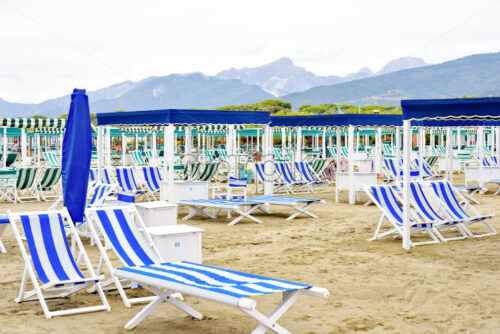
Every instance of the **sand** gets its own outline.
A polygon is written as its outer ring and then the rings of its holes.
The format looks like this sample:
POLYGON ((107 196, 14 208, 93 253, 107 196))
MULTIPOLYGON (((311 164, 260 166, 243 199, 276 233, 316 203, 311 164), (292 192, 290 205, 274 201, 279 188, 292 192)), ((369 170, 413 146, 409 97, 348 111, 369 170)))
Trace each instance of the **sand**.
MULTIPOLYGON (((313 207, 311 211, 319 215, 319 219, 301 217, 292 221, 284 220, 291 211, 277 207, 273 216, 259 215, 264 224, 256 224, 246 220, 234 226, 226 226, 228 219, 213 220, 198 218, 189 221, 190 225, 203 228, 203 262, 206 264, 320 286, 329 289, 331 296, 325 300, 304 296, 278 321, 286 328, 296 333, 349 333, 354 332, 383 333, 500 333, 500 235, 418 247, 407 251, 402 249, 400 240, 366 241, 372 234, 381 212, 374 206, 351 205, 334 202, 334 196, 332 192, 312 194, 307 196, 326 200, 326 204, 313 207)), ((122 333, 124 324, 142 309, 142 304, 126 308, 116 292, 107 292, 112 311, 45 319, 38 302, 17 304, 13 301, 18 291, 24 264, 9 226, 2 239, 9 253, 0 255, 0 332, 11 333, 122 333)), ((163 304, 135 329, 134 333, 250 333, 257 323, 235 308, 188 296, 185 300, 206 316, 204 320, 194 320, 169 305, 163 304)), ((96 305, 100 301, 95 294, 80 293, 65 300, 51 301, 49 307, 96 305)), ((493 186, 486 195, 477 196, 481 203, 475 207, 482 213, 500 213, 500 196, 492 197, 493 186)), ((46 209, 51 203, 31 203, 14 205, 0 202, 0 214, 7 210, 22 211, 46 209)), ((269 312, 281 300, 278 294, 257 298, 259 310, 269 312)), ((98 250, 84 241, 92 263, 97 266, 98 250)), ((137 289, 128 293, 132 296, 149 295, 145 290, 137 289)), ((494 218, 491 224, 500 231, 500 218, 494 218)))

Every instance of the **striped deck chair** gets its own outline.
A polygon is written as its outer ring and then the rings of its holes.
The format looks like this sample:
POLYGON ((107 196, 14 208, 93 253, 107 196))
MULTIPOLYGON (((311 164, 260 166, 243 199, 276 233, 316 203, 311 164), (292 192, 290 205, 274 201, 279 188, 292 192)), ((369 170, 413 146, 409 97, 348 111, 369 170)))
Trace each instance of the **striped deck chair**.
MULTIPOLYGON (((228 181, 227 186, 212 187, 212 197, 214 198, 228 200, 241 200, 245 201, 247 197, 247 178, 239 178, 229 177, 228 181), (221 189, 226 190, 222 193, 216 192, 221 189), (235 193, 240 189, 241 194, 235 193)), ((228 211, 228 213, 228 219, 230 216, 228 211)))
MULTIPOLYGON (((4 215, 0 215, 0 237, 1 237, 6 228, 10 221, 9 221, 8 217, 4 215)), ((6 250, 1 240, 0 241, 0 253, 6 253, 6 250)))
POLYGON ((200 181, 205 181, 210 182, 212 179, 216 181, 215 176, 220 165, 220 163, 218 162, 210 162, 206 163, 203 170, 202 170, 198 179, 200 181))
POLYGON ((319 179, 319 177, 316 177, 308 162, 302 161, 300 162, 295 162, 295 168, 299 173, 301 177, 302 180, 310 185, 310 189, 314 192, 314 190, 313 186, 321 187, 325 191, 329 191, 326 181, 319 179))
MULTIPOLYGON (((140 303, 151 301, 154 297, 141 297, 131 298, 127 296, 124 289, 130 288, 132 289, 140 287, 137 284, 128 280, 121 280, 114 275, 116 269, 113 264, 107 251, 112 250, 123 266, 142 266, 146 265, 159 264, 164 262, 149 233, 142 233, 138 230, 146 231, 146 227, 135 206, 119 207, 113 207, 108 207, 87 209, 85 213, 87 222, 90 222, 89 228, 93 238, 96 242, 100 253, 100 263, 104 263, 111 276, 110 279, 102 283, 103 287, 107 290, 117 289, 126 307, 131 307, 131 304, 140 303), (105 245, 101 240, 104 239, 105 245)), ((101 268, 98 268, 98 274, 101 274, 101 268)))
POLYGON ((326 171, 330 164, 331 160, 331 158, 317 158, 312 161, 311 166, 314 173, 318 178, 326 182, 328 183, 326 184, 331 184, 331 183, 326 174, 326 171))
POLYGON ((17 173, 15 169, 11 169, 7 170, 0 170, 0 200, 6 200, 15 204, 16 200, 16 191, 17 173))
POLYGON ((132 151, 130 152, 130 156, 132 161, 135 166, 145 166, 146 164, 141 154, 141 152, 136 150, 137 151, 132 151))
MULTIPOLYGON (((430 168, 424 160, 423 166, 422 167, 423 173, 423 177, 426 178, 441 178, 444 176, 437 175, 434 172, 432 168, 430 168)), ((413 159, 414 164, 417 171, 420 172, 420 162, 418 158, 414 158, 416 159, 413 159)))
MULTIPOLYGON (((254 164, 255 170, 255 193, 259 193, 259 182, 263 185, 265 181, 272 182, 273 184, 273 193, 277 193, 281 192, 290 193, 290 192, 285 183, 278 181, 279 177, 277 176, 273 163, 272 168, 273 171, 271 175, 266 175, 263 162, 259 162, 254 164)), ((262 191, 263 193, 263 188, 262 191)))
POLYGON ((227 152, 225 149, 218 149, 216 150, 217 156, 221 161, 228 161, 227 152))
POLYGON ((347 159, 349 158, 348 153, 348 148, 344 146, 341 147, 341 152, 343 156, 347 159))
POLYGON ((483 157, 483 163, 482 161, 483 166, 488 167, 493 167, 497 166, 496 157, 492 156, 490 157, 483 157))
POLYGON ((11 167, 13 165, 17 158, 18 154, 16 153, 9 153, 7 156, 6 163, 6 167, 11 167))
POLYGON ((36 186, 36 190, 42 200, 46 201, 50 198, 60 198, 61 194, 57 186, 60 184, 59 182, 61 178, 61 168, 52 167, 45 169, 43 175, 39 181, 36 186), (46 195, 45 192, 47 191, 52 191, 56 194, 52 195, 46 195))
POLYGON ((103 277, 95 274, 75 227, 67 210, 57 211, 18 213, 12 213, 9 209, 8 216, 25 264, 23 277, 19 294, 15 301, 19 303, 25 301, 38 300, 46 318, 74 314, 99 311, 109 311, 110 307, 100 284, 103 277), (45 299, 54 298, 65 298, 81 290, 94 285, 103 305, 54 311, 50 311, 45 299), (78 247, 79 257, 83 260, 88 277, 84 276, 69 247, 64 226, 67 223, 72 239, 78 247), (26 250, 18 225, 22 225, 28 248, 26 250), (30 279, 34 289, 30 291, 25 290, 30 279))
POLYGON ((433 233, 443 242, 455 240, 459 240, 467 238, 469 236, 464 232, 463 225, 463 221, 455 220, 444 211, 446 218, 442 218, 438 213, 440 206, 432 205, 431 204, 434 194, 428 191, 427 187, 423 187, 419 182, 410 182, 410 200, 411 204, 421 219, 425 221, 433 224, 433 233), (454 237, 445 237, 439 232, 445 229, 454 229, 459 232, 460 236, 454 237))
POLYGON ((200 162, 195 162, 190 165, 191 170, 189 171, 188 165, 185 166, 184 171, 183 179, 186 180, 190 180, 197 179, 201 164, 200 162))
POLYGON ((149 191, 146 195, 153 198, 153 200, 157 200, 156 196, 157 192, 159 195, 161 180, 160 171, 158 167, 156 166, 150 166, 148 167, 142 167, 143 174, 146 184, 147 187, 149 191))
POLYGON ((61 165, 57 156, 56 152, 43 152, 46 162, 47 166, 52 167, 61 167, 61 165))
MULTIPOLYGON (((145 192, 141 189, 139 187, 136 181, 133 168, 127 167, 120 167, 116 168, 116 172, 117 176, 118 184, 122 191, 123 192, 132 196, 135 196, 145 194, 145 192)), ((145 197, 149 200, 147 196, 145 197)))
POLYGON ((276 170, 277 170, 281 180, 289 190, 292 193, 296 193, 297 191, 301 192, 312 192, 311 186, 308 182, 296 180, 291 172, 290 167, 287 162, 276 162, 275 165, 276 170))
POLYGON ((337 151, 336 147, 332 146, 331 147, 327 147, 327 149, 329 156, 335 159, 337 158, 337 151))
POLYGON ((275 161, 286 161, 286 160, 283 156, 283 150, 280 148, 275 148, 277 147, 273 148, 273 153, 275 161))
POLYGON ((37 191, 37 186, 35 181, 36 177, 37 168, 31 167, 25 168, 19 168, 17 171, 16 189, 15 198, 15 202, 19 201, 21 203, 25 200, 33 200, 40 201, 39 195, 37 191))
POLYGON ((208 162, 216 162, 217 160, 216 156, 215 155, 215 151, 213 150, 204 150, 205 161, 206 160, 208 162))
POLYGON ((444 146, 442 145, 437 145, 438 153, 439 151, 441 156, 446 156, 446 150, 444 146))
POLYGON ((430 168, 434 168, 434 167, 439 160, 440 157, 436 155, 431 155, 433 156, 428 156, 424 158, 424 159, 426 163, 430 168))
POLYGON ((155 161, 153 161, 155 157, 154 158, 153 151, 151 150, 145 150, 144 153, 146 158, 149 163, 153 163, 155 161))
POLYGON ((285 158, 289 161, 293 161, 294 159, 294 154, 293 150, 289 148, 285 148, 285 152, 286 156, 285 158))
POLYGON ((472 237, 482 237, 497 234, 496 230, 487 221, 496 215, 492 214, 488 215, 482 215, 453 187, 450 182, 446 180, 440 181, 430 181, 427 183, 434 193, 442 206, 446 211, 449 216, 456 220, 463 221, 463 228, 468 235, 472 237), (466 226, 478 222, 483 222, 490 232, 479 234, 473 234, 466 226), (459 203, 464 203, 464 207, 459 203), (470 214, 467 213, 468 210, 470 214))
MULTIPOLYGON (((402 162, 400 162, 400 172, 398 177, 397 173, 396 164, 396 159, 392 158, 384 158, 383 161, 384 164, 383 167, 384 172, 389 179, 392 180, 400 179, 402 177, 403 171, 402 162)), ((415 178, 419 176, 419 171, 414 169, 412 165, 411 168, 410 173, 410 177, 415 178)))
POLYGON ((486 145, 482 147, 482 149, 485 155, 490 156, 491 156, 491 151, 488 146, 486 146, 486 145))
POLYGON ((383 144, 382 147, 382 151, 384 156, 388 158, 392 158, 396 157, 396 155, 394 151, 394 147, 388 144, 383 144))
MULTIPOLYGON (((176 298, 172 298, 172 293, 177 292, 218 302, 228 305, 235 306, 259 322, 255 333, 264 332, 267 328, 282 333, 288 332, 275 321, 288 309, 299 296, 303 294, 321 298, 327 298, 329 294, 326 289, 253 275, 184 261, 168 263, 163 263, 160 255, 148 234, 142 236, 129 213, 122 208, 105 208, 107 209, 88 210, 89 219, 92 223, 92 230, 96 226, 104 235, 106 240, 125 267, 114 269, 110 261, 106 261, 107 256, 105 247, 99 241, 98 246, 105 262, 113 276, 116 287, 121 286, 119 279, 136 282, 155 295, 149 304, 125 325, 125 329, 133 329, 164 301, 168 302, 193 317, 199 319, 203 317, 200 313, 176 298), (272 312, 270 318, 256 311, 256 302, 246 298, 274 292, 284 292, 284 300, 277 309, 272 312)), ((140 227, 145 229, 143 222, 137 214, 140 227)))
MULTIPOLYGON (((370 199, 381 211, 381 216, 377 225, 374 236, 367 240, 371 241, 381 239, 388 237, 403 237, 403 210, 400 204, 400 200, 391 186, 383 185, 377 185, 375 186, 365 186, 364 189, 370 199), (386 219, 392 226, 392 229, 385 232, 380 231, 383 223, 386 219)), ((414 213, 412 216, 410 233, 422 232, 430 236, 432 240, 428 241, 422 241, 418 242, 410 241, 410 246, 416 246, 436 243, 440 243, 433 232, 433 223, 423 223, 414 213)))

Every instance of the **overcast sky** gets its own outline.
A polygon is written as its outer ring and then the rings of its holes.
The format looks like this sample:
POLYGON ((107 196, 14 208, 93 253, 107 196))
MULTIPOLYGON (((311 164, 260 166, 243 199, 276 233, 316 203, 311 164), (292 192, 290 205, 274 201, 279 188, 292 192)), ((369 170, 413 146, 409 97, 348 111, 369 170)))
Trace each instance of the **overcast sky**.
POLYGON ((404 56, 423 57, 427 62, 436 63, 461 57, 469 54, 500 51, 500 0, 426 0, 412 1, 390 0, 339 0, 321 1, 268 0, 132 1, 0 0, 0 97, 11 102, 38 102, 70 93, 74 87, 93 90, 126 80, 136 81, 149 76, 200 71, 211 76, 224 69, 259 66, 281 57, 289 57, 298 65, 320 75, 345 75, 365 66, 378 71, 387 61, 404 56))

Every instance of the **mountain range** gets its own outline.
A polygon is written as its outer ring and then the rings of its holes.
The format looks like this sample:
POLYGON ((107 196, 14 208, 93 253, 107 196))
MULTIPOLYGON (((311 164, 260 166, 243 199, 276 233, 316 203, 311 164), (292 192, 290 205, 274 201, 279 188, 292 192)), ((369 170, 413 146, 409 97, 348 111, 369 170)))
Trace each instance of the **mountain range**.
MULTIPOLYGON (((370 68, 363 68, 359 71, 345 76, 319 76, 296 65, 288 58, 282 58, 261 67, 237 69, 232 68, 221 72, 214 76, 207 76, 201 73, 177 74, 147 78, 138 82, 127 81, 94 91, 88 92, 91 112, 95 113, 119 110, 137 110, 167 108, 197 108, 212 109, 223 106, 253 103, 264 100, 278 98, 292 103, 294 110, 304 104, 318 105, 324 103, 343 103, 359 105, 379 104, 384 105, 399 105, 399 100, 407 98, 442 98, 466 95, 487 96, 500 95, 500 53, 474 55, 438 64, 430 65, 420 58, 405 57, 394 60, 386 64, 382 69, 374 73, 370 68)), ((35 115, 55 117, 68 112, 70 100, 70 94, 36 104, 13 103, 0 99, 0 116, 5 117, 25 117, 35 115)))

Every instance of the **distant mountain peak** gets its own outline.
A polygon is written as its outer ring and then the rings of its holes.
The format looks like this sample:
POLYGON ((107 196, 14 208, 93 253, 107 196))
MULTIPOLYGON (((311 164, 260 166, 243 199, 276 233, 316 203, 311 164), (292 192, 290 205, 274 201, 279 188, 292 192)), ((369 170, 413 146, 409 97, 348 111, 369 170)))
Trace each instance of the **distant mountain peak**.
POLYGON ((424 58, 414 57, 400 57, 402 58, 395 59, 387 63, 381 70, 377 72, 377 75, 380 75, 398 71, 403 70, 419 67, 431 65, 432 64, 425 62, 424 58))

